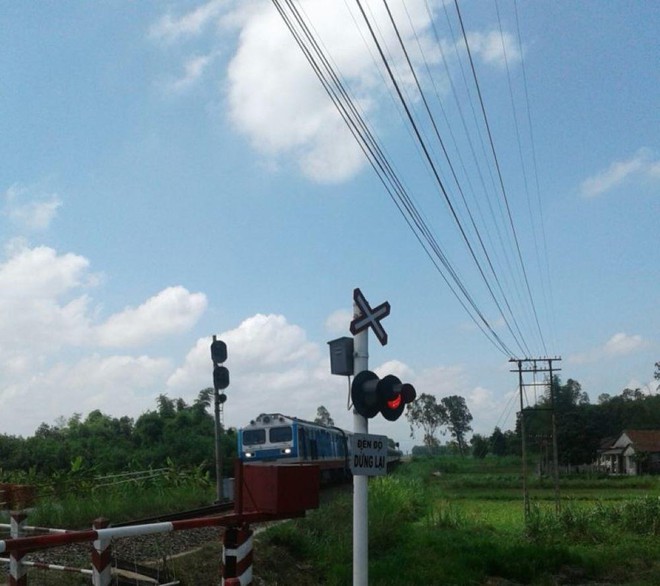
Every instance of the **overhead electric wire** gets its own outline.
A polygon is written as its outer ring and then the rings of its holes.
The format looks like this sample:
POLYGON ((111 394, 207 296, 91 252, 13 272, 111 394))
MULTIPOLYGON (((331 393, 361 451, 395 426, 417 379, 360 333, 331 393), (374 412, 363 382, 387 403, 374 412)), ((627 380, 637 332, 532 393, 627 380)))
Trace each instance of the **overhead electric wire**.
MULTIPOLYGON (((422 149, 422 150, 448 206, 456 224, 480 273, 494 300, 497 302, 491 287, 464 229, 437 169, 430 154, 428 147, 422 138, 421 133, 409 107, 404 98, 402 92, 390 65, 387 60, 372 26, 365 12, 360 0, 355 0, 358 6, 380 54, 391 81, 400 99, 410 123, 422 149)), ((386 6, 387 8, 386 0, 384 0, 386 6)))
MULTIPOLYGON (((517 38, 521 54, 521 68, 528 125, 535 183, 535 188, 540 219, 540 228, 542 236, 543 249, 543 253, 545 264, 545 269, 546 285, 543 289, 546 308, 546 315, 550 318, 554 317, 554 305, 552 281, 550 275, 549 259, 542 202, 537 159, 537 155, 534 134, 534 127, 532 120, 528 86, 524 52, 523 54, 519 17, 518 12, 517 0, 513 0, 517 38), (546 289, 548 294, 545 297, 546 289)), ((553 326, 555 320, 549 319, 550 328, 552 340, 556 345, 556 339, 553 326)))
POLYGON ((505 187, 499 162, 495 148, 492 134, 486 113, 484 102, 466 33, 464 24, 458 3, 458 0, 454 0, 455 6, 470 64, 480 104, 489 141, 507 211, 511 228, 514 238, 518 255, 526 286, 529 299, 535 320, 538 333, 543 347, 547 356, 547 351, 544 338, 541 329, 538 316, 521 251, 520 245, 512 215, 505 187))
MULTIPOLYGON (((498 190, 490 165, 485 165, 492 189, 488 189, 472 138, 472 134, 468 128, 464 111, 459 98, 457 88, 450 70, 437 26, 427 0, 425 0, 425 8, 431 22, 431 26, 443 63, 454 101, 470 151, 483 191, 503 255, 506 266, 505 276, 510 274, 513 279, 514 290, 520 304, 524 305, 523 294, 518 285, 516 278, 518 274, 514 269, 515 261, 513 265, 502 235, 503 230, 508 238, 510 247, 513 248, 510 231, 506 229, 507 224, 506 215, 499 197, 495 197, 499 215, 494 210, 490 193, 496 194, 498 190), (502 229, 497 221, 499 217, 502 222, 502 229)), ((473 103, 472 94, 458 49, 458 42, 452 25, 446 1, 442 5, 445 18, 452 42, 453 49, 458 65, 475 129, 480 143, 484 161, 488 159, 485 142, 473 103)))
MULTIPOLYGON (((518 345, 520 350, 530 353, 511 307, 501 285, 497 272, 493 266, 490 256, 486 248, 479 229, 475 221, 448 152, 441 136, 436 122, 408 52, 397 25, 394 19, 387 0, 383 0, 385 8, 402 50, 433 128, 467 212, 473 229, 476 235, 485 258, 501 294, 518 334, 514 332, 475 254, 468 240, 459 219, 454 215, 456 221, 481 275, 510 333, 518 345)), ((438 180, 444 196, 453 213, 454 209, 449 200, 449 195, 436 172, 435 176, 438 180)))
POLYGON ((359 112, 355 109, 352 99, 320 49, 296 8, 292 0, 284 0, 317 56, 321 61, 326 72, 330 76, 332 83, 326 78, 320 66, 315 60, 312 52, 296 29, 279 0, 272 1, 320 81, 367 158, 418 240, 431 259, 443 278, 468 314, 478 327, 496 347, 506 355, 511 355, 511 351, 495 331, 478 307, 455 270, 437 243, 399 179, 393 171, 359 112), (430 253, 431 249, 462 294, 461 298, 430 253), (422 241, 422 235, 427 244, 422 241), (335 83, 336 89, 331 86, 335 83))
MULTIPOLYGON (((373 133, 338 72, 338 68, 331 63, 314 35, 296 7, 294 0, 272 0, 284 22, 356 141, 407 224, 451 291, 476 325, 499 351, 511 358, 512 353, 480 309, 460 276, 438 243, 427 223, 390 161, 379 140, 373 133)), ((529 349, 503 287, 487 247, 473 215, 451 159, 443 141, 438 127, 401 35, 386 0, 384 4, 438 140, 469 217, 472 228, 479 241, 483 255, 497 286, 501 299, 497 296, 482 265, 431 154, 430 146, 423 136, 418 122, 407 101, 360 0, 355 0, 371 35, 412 131, 408 130, 416 140, 415 145, 422 154, 427 166, 439 187, 466 246, 509 332, 522 351, 529 353, 529 349), (505 315, 501 302, 507 307, 509 313, 505 315)), ((508 215, 509 221, 540 338, 544 342, 507 196, 470 50, 459 8, 455 0, 456 7, 478 97, 508 215)), ((497 223, 493 220, 502 248, 506 252, 497 223)), ((480 170, 483 192, 488 193, 480 170)), ((469 181, 469 176, 463 164, 463 170, 469 181)), ((482 216, 483 226, 488 227, 482 216)), ((477 159, 472 147, 473 157, 477 159)))
MULTIPOLYGON (((436 23, 429 5, 428 0, 425 0, 425 6, 435 40, 444 68, 454 102, 472 158, 483 192, 493 224, 499 245, 502 251, 507 270, 503 272, 504 278, 511 274, 515 277, 514 272, 498 221, 499 216, 495 213, 479 160, 476 153, 471 134, 466 123, 466 117, 454 82, 436 23)), ((448 28, 452 38, 454 50, 468 97, 470 94, 463 66, 457 50, 457 42, 445 3, 442 4, 448 28)), ((478 123, 472 100, 468 99, 474 122, 478 130, 478 123)), ((442 101, 438 93, 434 78, 429 73, 436 92, 436 96, 443 112, 442 101)), ((506 223, 499 198, 496 198, 503 224, 506 228, 506 223)), ((483 223, 486 224, 481 208, 475 194, 475 202, 483 223)), ((497 191, 492 173, 489 166, 488 170, 494 193, 497 191)), ((480 140, 484 158, 487 158, 483 140, 480 140)), ((514 292, 519 295, 517 284, 514 279, 514 292)), ((461 163, 463 160, 457 145, 456 148, 461 163)), ((469 185, 471 186, 468 172, 464 170, 469 185)), ((453 136, 451 125, 447 122, 449 132, 453 136)), ((493 250, 497 250, 490 239, 493 250)), ((520 302, 523 296, 518 296, 520 302)))
MULTIPOLYGON (((502 50, 506 71, 512 115, 521 170, 529 217, 531 232, 537 264, 540 273, 542 274, 542 269, 538 241, 536 233, 534 217, 532 206, 527 171, 523 151, 519 120, 514 96, 510 65, 505 40, 498 0, 494 1, 499 30, 502 50)), ((521 60, 522 58, 522 48, 520 44, 521 60)))

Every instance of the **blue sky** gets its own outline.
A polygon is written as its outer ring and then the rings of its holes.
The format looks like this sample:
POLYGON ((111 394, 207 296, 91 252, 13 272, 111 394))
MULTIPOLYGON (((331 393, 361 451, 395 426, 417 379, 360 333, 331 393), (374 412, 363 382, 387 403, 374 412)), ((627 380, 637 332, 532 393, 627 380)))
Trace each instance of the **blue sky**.
MULTIPOLYGON (((326 341, 348 333, 353 287, 360 287, 373 306, 388 299, 393 310, 384 323, 390 338, 385 348, 370 340, 370 366, 381 374, 396 373, 426 394, 465 396, 478 432, 514 427, 516 379, 505 356, 474 325, 420 246, 338 116, 270 1, 213 0, 206 2, 11 3, 3 5, 0 110, 0 433, 30 435, 40 423, 97 409, 111 415, 140 416, 161 393, 191 401, 212 381, 208 344, 213 333, 228 342, 231 378, 224 422, 239 427, 263 411, 277 411, 311 419, 324 404, 340 426, 351 428, 346 379, 330 376, 326 341)), ((653 365, 659 358, 660 79, 658 74, 660 9, 654 2, 519 2, 517 26, 513 2, 459 3, 545 344, 540 344, 519 271, 506 272, 507 260, 517 266, 513 246, 492 247, 504 289, 533 355, 561 355, 561 377, 578 379, 595 403, 600 393, 618 394, 628 385, 655 392, 653 365)), ((478 275, 394 99, 355 4, 307 0, 302 7, 444 249, 492 326, 520 356, 478 275)), ((461 89, 460 65, 469 66, 460 38, 452 35, 441 3, 419 1, 389 3, 428 92, 447 108, 440 134, 456 138, 453 161, 469 154, 460 112, 471 106, 461 89)), ((421 104, 379 2, 364 2, 383 37, 412 108, 423 121, 421 104)), ((372 419, 370 429, 412 446, 405 420, 394 424, 372 419)), ((483 232, 497 243, 496 217, 485 213, 483 232)), ((462 185, 479 183, 468 161, 462 185)), ((440 174, 455 198, 446 164, 440 163, 440 174)), ((458 31, 454 3, 446 4, 455 35, 458 31)), ((487 199, 477 186, 474 199, 485 212, 487 199)), ((495 169, 488 155, 477 155, 484 169, 495 169)))

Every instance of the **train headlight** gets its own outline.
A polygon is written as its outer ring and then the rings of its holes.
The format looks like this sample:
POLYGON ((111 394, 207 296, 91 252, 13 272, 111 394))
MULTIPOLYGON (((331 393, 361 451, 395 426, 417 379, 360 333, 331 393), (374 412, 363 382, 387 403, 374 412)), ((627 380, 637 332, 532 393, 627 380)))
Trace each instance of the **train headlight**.
POLYGON ((287 455, 291 454, 292 451, 291 448, 285 448, 283 451, 283 453, 287 455))
POLYGON ((245 452, 245 457, 249 459, 254 457, 254 453, 250 452, 245 452))

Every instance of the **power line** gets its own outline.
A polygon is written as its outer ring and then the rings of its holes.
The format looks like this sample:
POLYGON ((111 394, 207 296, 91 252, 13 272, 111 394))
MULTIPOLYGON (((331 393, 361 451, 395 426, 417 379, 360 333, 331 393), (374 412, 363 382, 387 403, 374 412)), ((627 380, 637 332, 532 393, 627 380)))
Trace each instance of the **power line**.
POLYGON ((455 296, 482 332, 486 334, 493 344, 506 355, 511 355, 511 351, 495 331, 475 302, 456 271, 438 244, 401 181, 393 169, 360 113, 356 109, 352 98, 326 57, 295 6, 291 0, 284 0, 289 13, 279 0, 272 1, 319 79, 372 166, 418 240, 429 256, 435 256, 432 260, 455 296), (441 265, 446 274, 441 270, 441 265))
MULTIPOLYGON (((335 64, 330 61, 328 50, 317 41, 319 34, 308 25, 309 17, 303 16, 293 0, 272 0, 275 7, 374 171, 416 238, 454 295, 473 321, 497 349, 510 357, 511 351, 478 306, 474 297, 440 245, 391 161, 380 140, 371 128, 335 64)), ((383 2, 428 117, 468 216, 472 232, 478 240, 479 255, 440 174, 428 137, 424 138, 422 128, 406 97, 390 63, 393 59, 392 55, 387 56, 360 0, 355 0, 377 50, 401 109, 396 108, 409 125, 405 125, 441 193, 470 256, 502 318, 510 334, 523 353, 529 354, 529 349, 501 281, 503 275, 496 269, 492 260, 493 246, 487 246, 467 198, 401 34, 386 0, 383 2), (488 273, 482 262, 488 266, 488 273)), ((496 152, 462 19, 458 11, 462 32, 472 70, 472 74, 507 210, 508 218, 538 330, 543 342, 540 325, 534 304, 496 152)), ((488 193, 468 133, 466 133, 485 193, 488 193)), ((506 252, 495 216, 491 213, 502 249, 506 252)), ((456 144, 463 171, 471 188, 468 174, 456 144)), ((455 144, 455 139, 445 113, 445 120, 455 144)), ((482 215, 481 220, 488 236, 487 224, 482 215)), ((439 36, 431 18, 438 41, 439 36)))
MULTIPOLYGON (((490 284, 487 279, 460 223, 449 200, 448 193, 440 181, 440 186, 454 217, 455 221, 459 224, 459 228, 483 279, 500 313, 505 321, 507 328, 522 351, 523 347, 529 355, 529 350, 504 292, 485 245, 480 232, 477 226, 454 168, 425 95, 397 25, 392 15, 387 0, 382 0, 413 77, 436 135, 457 187, 484 255, 517 331, 518 336, 513 330, 490 284)), ((432 161, 428 162, 433 165, 432 161)))
POLYGON ((509 221, 514 238, 519 259, 529 299, 532 309, 538 333, 545 352, 547 355, 547 350, 541 329, 525 266, 522 256, 520 245, 513 219, 498 159, 490 126, 486 112, 480 85, 477 77, 473 59, 458 2, 458 0, 454 0, 454 2, 464 41, 475 85, 477 92, 490 145, 507 211, 509 221))

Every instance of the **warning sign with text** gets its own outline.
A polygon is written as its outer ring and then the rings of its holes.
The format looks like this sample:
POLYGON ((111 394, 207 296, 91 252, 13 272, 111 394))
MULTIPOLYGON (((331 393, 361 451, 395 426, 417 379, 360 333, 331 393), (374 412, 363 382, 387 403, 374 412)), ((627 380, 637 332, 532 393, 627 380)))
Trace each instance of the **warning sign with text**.
POLYGON ((387 463, 388 441, 388 436, 364 434, 353 434, 351 437, 351 451, 350 464, 351 472, 355 475, 361 475, 372 476, 385 475, 387 471, 387 463))

